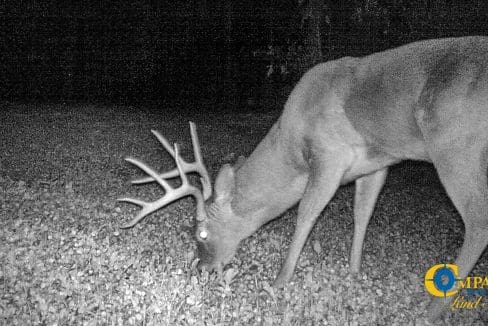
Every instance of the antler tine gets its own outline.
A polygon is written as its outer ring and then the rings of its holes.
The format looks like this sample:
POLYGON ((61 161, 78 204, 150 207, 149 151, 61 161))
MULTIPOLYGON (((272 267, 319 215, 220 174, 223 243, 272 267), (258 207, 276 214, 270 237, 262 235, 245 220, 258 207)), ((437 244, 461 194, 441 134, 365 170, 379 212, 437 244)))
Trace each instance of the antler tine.
MULTIPOLYGON (((163 146, 168 153, 175 159, 175 153, 172 147, 169 143, 164 136, 162 136, 159 132, 155 130, 151 130, 152 133, 158 140, 163 146)), ((172 170, 171 170, 160 175, 161 178, 166 179, 173 178, 178 176, 178 169, 176 168, 172 170)), ((142 184, 152 182, 156 180, 150 176, 139 179, 135 180, 134 180, 130 183, 135 184, 142 184)), ((182 159, 182 164, 187 171, 190 167, 190 165, 182 159)))
MULTIPOLYGON (((136 205, 142 207, 142 209, 132 221, 128 223, 121 226, 121 228, 128 228, 132 227, 145 217, 156 210, 165 205, 163 199, 165 199, 166 195, 161 199, 154 202, 146 202, 141 200, 130 198, 123 198, 117 199, 117 201, 128 202, 136 205)), ((130 158, 126 158, 126 161, 130 162, 131 164, 135 165, 148 174, 162 186, 167 194, 174 190, 167 182, 158 175, 156 171, 155 171, 144 163, 136 159, 130 158)))
POLYGON ((201 220, 205 219, 204 201, 200 190, 190 184, 186 175, 183 169, 183 165, 179 153, 178 145, 175 143, 174 153, 172 149, 177 166, 177 169, 183 183, 178 188, 174 188, 155 171, 144 163, 136 159, 130 158, 125 159, 132 164, 138 167, 159 183, 165 191, 165 195, 161 198, 153 202, 146 202, 141 200, 130 198, 121 198, 117 200, 119 201, 131 203, 142 207, 142 209, 132 221, 120 227, 123 228, 128 228, 132 227, 142 220, 144 217, 174 201, 183 197, 190 195, 194 196, 197 202, 197 220, 201 220))
MULTIPOLYGON (((205 200, 211 196, 212 190, 211 183, 208 172, 203 162, 200 147, 196 126, 193 122, 190 122, 190 128, 192 141, 194 152, 195 162, 191 163, 186 162, 183 158, 180 157, 182 167, 184 172, 187 173, 195 172, 199 174, 203 190, 203 195, 205 200)), ((150 130, 152 132, 170 155, 175 159, 175 153, 166 138, 157 131, 155 130, 150 130)), ((174 178, 180 175, 178 168, 175 168, 167 172, 160 174, 160 177, 164 179, 174 178)), ((153 177, 150 176, 132 181, 132 184, 142 184, 156 181, 153 177)))
POLYGON ((186 175, 182 167, 181 157, 179 155, 179 147, 175 142, 175 161, 177 165, 177 168, 180 174, 182 182, 181 188, 188 188, 188 194, 193 195, 196 201, 197 207, 197 213, 196 217, 197 221, 203 221, 205 218, 204 197, 198 188, 195 187, 190 184, 186 175))
POLYGON ((181 178, 182 182, 182 186, 185 186, 189 185, 188 179, 182 167, 182 160, 179 154, 179 147, 177 143, 174 144, 175 161, 177 166, 177 170, 181 178))
POLYGON ((155 130, 151 130, 151 132, 165 148, 172 157, 175 158, 175 152, 172 147, 169 143, 164 136, 162 136, 159 132, 155 130))
POLYGON ((154 211, 156 211, 149 205, 153 203, 151 203, 129 198, 116 199, 119 201, 127 202, 135 204, 143 208, 142 209, 139 213, 138 213, 136 217, 128 223, 121 225, 120 228, 124 229, 131 228, 137 224, 139 222, 145 217, 154 211))
POLYGON ((192 142, 194 153, 195 161, 193 164, 196 170, 200 175, 200 179, 202 184, 203 192, 203 196, 206 201, 210 197, 212 193, 212 189, 209 174, 206 168, 202 158, 200 145, 195 123, 190 121, 190 129, 192 142))
POLYGON ((173 188, 154 170, 141 161, 138 160, 133 158, 126 158, 126 162, 127 161, 138 167, 151 177, 154 181, 158 182, 166 191, 167 191, 173 188))

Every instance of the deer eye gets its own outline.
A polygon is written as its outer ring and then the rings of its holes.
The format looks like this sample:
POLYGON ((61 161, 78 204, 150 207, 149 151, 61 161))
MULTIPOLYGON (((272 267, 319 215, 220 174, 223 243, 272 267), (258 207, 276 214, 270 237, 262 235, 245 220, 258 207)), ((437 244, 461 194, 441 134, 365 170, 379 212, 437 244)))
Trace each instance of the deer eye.
POLYGON ((200 239, 205 240, 208 238, 208 232, 204 229, 203 229, 199 231, 198 235, 200 239))

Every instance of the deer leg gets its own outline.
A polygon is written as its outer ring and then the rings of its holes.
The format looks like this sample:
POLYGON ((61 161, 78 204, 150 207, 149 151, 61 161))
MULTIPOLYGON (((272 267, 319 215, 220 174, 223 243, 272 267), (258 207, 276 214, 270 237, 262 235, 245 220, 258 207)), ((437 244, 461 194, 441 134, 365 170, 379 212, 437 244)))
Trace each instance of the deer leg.
POLYGON ((350 268, 352 274, 357 274, 360 270, 363 246, 366 230, 371 217, 379 194, 385 182, 388 169, 384 168, 371 174, 362 177, 356 180, 355 182, 354 215, 354 233, 350 259, 350 268))
POLYGON ((287 256, 274 283, 276 287, 284 287, 292 277, 298 258, 311 230, 315 223, 318 216, 333 196, 339 186, 344 173, 349 166, 352 159, 349 155, 344 155, 344 153, 329 153, 326 160, 318 158, 312 162, 309 179, 303 196, 298 209, 298 216, 294 234, 292 241, 288 250, 287 256))
MULTIPOLYGON (((474 266, 488 244, 488 187, 486 171, 488 160, 488 148, 474 148, 456 151, 452 147, 433 159, 441 181, 446 189, 447 193, 462 217, 465 227, 464 241, 455 263, 459 268, 459 277, 463 279, 467 276, 474 266)), ((455 296, 445 298, 435 298, 429 308, 429 319, 433 321, 440 317, 445 307, 451 303, 455 296)))

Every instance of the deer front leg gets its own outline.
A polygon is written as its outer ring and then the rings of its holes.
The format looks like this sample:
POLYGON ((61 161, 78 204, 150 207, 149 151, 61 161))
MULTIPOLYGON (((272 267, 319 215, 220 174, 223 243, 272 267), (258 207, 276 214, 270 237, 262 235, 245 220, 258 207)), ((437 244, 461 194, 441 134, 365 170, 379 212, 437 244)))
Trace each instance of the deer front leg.
POLYGON ((274 287, 284 287, 292 277, 298 258, 311 230, 315 223, 317 218, 321 212, 328 203, 335 193, 345 172, 348 168, 352 160, 352 152, 340 153, 334 152, 325 154, 326 159, 318 158, 312 162, 309 179, 303 196, 298 209, 298 216, 294 235, 288 251, 287 256, 274 283, 274 287))
POLYGON ((387 167, 374 173, 358 178, 355 182, 354 215, 354 233, 350 259, 350 270, 352 274, 357 274, 360 270, 362 256, 362 252, 365 235, 368 224, 373 212, 379 194, 385 182, 387 174, 387 167))

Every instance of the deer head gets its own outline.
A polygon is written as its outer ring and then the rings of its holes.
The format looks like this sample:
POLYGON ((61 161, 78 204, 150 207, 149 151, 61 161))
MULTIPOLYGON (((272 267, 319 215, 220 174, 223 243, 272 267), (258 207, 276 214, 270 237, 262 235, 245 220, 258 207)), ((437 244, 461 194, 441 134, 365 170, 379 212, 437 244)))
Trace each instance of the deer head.
MULTIPOLYGON (((179 149, 177 143, 172 147, 162 135, 156 131, 151 131, 166 150, 175 160, 176 168, 170 171, 160 174, 144 163, 134 158, 126 158, 127 161, 143 170, 149 176, 144 178, 132 181, 132 184, 142 184, 156 181, 165 191, 164 196, 153 202, 148 202, 131 198, 121 198, 117 201, 127 202, 143 207, 135 218, 120 228, 130 228, 137 224, 145 217, 170 203, 187 196, 193 196, 196 201, 196 229, 195 233, 200 261, 199 268, 215 269, 220 268, 231 260, 234 255, 241 240, 253 232, 243 232, 242 220, 234 212, 231 205, 235 186, 234 173, 235 168, 228 164, 224 165, 219 172, 215 184, 215 192, 212 196, 212 189, 209 175, 202 158, 199 141, 195 124, 190 121, 190 128, 195 160, 191 164, 179 156, 179 149), (202 186, 202 191, 188 182, 187 173, 199 173, 202 186), (175 189, 166 180, 181 177, 181 185, 175 189)), ((238 165, 242 163, 243 158, 240 156, 238 165)))

